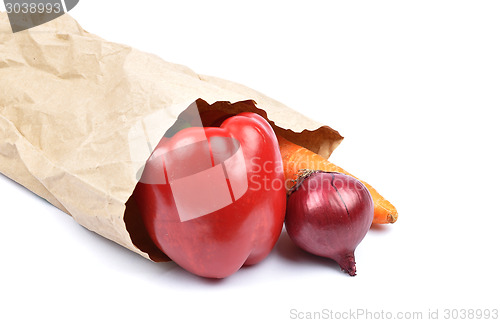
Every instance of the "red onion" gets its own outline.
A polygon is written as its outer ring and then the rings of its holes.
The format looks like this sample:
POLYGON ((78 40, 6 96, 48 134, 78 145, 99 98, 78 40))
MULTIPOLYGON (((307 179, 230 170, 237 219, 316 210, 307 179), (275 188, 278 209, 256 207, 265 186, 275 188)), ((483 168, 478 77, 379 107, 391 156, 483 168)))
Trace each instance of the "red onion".
POLYGON ((338 173, 306 170, 302 172, 296 185, 291 191, 287 204, 287 211, 285 221, 286 230, 293 242, 301 248, 313 254, 335 260, 339 264, 341 269, 352 276, 356 275, 356 269, 354 255, 354 250, 366 235, 372 222, 374 211, 373 201, 367 188, 358 180, 350 176, 338 173))

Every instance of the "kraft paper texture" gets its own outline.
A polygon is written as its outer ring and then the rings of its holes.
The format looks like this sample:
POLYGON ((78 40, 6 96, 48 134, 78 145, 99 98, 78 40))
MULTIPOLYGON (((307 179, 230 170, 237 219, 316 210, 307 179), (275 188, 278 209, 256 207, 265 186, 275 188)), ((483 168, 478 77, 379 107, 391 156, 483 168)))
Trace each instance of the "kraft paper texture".
POLYGON ((158 57, 124 45, 107 41, 82 29, 76 21, 67 14, 43 25, 13 34, 6 13, 0 13, 0 172, 22 185, 73 217, 79 224, 143 256, 156 261, 168 260, 152 243, 146 233, 131 197, 145 163, 153 149, 182 112, 193 105, 204 111, 211 110, 232 113, 251 111, 259 113, 269 121, 277 133, 328 158, 343 138, 334 130, 310 119, 274 100, 245 86, 210 76, 198 75, 187 67, 167 62, 158 57))

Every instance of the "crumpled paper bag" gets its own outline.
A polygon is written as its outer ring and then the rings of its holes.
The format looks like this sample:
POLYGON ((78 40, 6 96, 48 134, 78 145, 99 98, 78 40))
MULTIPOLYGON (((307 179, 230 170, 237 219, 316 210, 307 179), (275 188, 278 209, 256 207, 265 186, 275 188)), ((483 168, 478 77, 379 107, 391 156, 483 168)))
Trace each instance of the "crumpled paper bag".
POLYGON ((194 105, 202 110, 220 110, 230 113, 253 111, 265 117, 279 134, 328 158, 343 138, 333 129, 313 121, 265 95, 241 85, 214 77, 197 74, 187 67, 167 62, 154 55, 142 52, 128 46, 107 41, 85 31, 67 14, 48 23, 22 32, 12 33, 6 13, 0 13, 0 172, 32 191, 71 216, 81 225, 145 257, 158 261, 168 259, 153 244, 146 233, 131 196, 140 177, 140 172, 153 149, 181 112, 194 105))

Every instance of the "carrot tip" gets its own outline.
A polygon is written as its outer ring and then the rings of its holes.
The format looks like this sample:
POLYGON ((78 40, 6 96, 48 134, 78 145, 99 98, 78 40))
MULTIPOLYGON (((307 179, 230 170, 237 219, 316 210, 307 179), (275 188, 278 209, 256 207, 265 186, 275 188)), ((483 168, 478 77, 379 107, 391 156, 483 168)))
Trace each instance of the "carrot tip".
POLYGON ((387 222, 390 223, 395 223, 397 221, 398 217, 398 215, 397 214, 393 215, 394 214, 389 214, 387 217, 387 222))

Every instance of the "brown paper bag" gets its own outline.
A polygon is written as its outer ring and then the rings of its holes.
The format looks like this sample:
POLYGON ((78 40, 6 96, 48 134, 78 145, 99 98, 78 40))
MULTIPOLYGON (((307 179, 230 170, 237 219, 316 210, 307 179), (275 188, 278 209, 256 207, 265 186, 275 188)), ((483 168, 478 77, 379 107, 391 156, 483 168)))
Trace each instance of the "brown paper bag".
POLYGON ((229 113, 252 111, 264 116, 279 134, 328 158, 343 138, 329 127, 317 123, 258 92, 241 85, 213 77, 198 75, 187 67, 166 62, 154 55, 142 52, 125 45, 109 42, 85 31, 67 14, 46 24, 13 34, 5 13, 0 13, 0 172, 19 183, 70 215, 81 225, 145 257, 158 261, 167 259, 152 243, 146 233, 131 197, 143 167, 152 150, 182 112, 193 105, 201 110, 219 110, 229 113))

